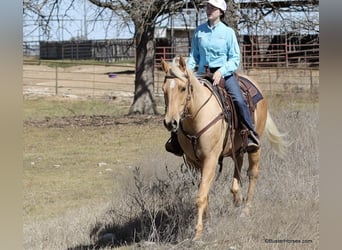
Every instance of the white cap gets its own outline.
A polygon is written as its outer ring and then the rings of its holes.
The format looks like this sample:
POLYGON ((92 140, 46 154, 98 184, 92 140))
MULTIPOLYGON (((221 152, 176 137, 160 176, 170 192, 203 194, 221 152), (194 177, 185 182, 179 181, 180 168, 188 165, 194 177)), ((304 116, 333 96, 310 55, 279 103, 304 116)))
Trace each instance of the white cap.
POLYGON ((210 0, 205 2, 208 3, 218 8, 224 12, 225 12, 227 7, 226 4, 225 0, 210 0))

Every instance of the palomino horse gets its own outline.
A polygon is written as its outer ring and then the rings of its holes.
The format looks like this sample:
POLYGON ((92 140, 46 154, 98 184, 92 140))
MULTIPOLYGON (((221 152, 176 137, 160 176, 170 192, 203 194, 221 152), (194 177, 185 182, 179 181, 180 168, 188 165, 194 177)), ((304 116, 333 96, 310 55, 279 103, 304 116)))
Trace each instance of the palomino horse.
MULTIPOLYGON (((229 139, 226 139, 228 124, 225 119, 217 118, 223 111, 218 100, 213 96, 211 91, 198 80, 191 70, 187 68, 183 57, 181 57, 176 65, 175 60, 170 67, 162 58, 162 67, 166 74, 163 86, 166 108, 164 124, 169 131, 175 132, 178 130, 177 136, 182 149, 183 149, 187 163, 201 172, 201 178, 196 202, 197 206, 197 219, 196 230, 194 240, 201 239, 203 231, 203 214, 209 217, 208 198, 209 191, 215 176, 217 165, 220 157, 226 156, 235 157, 236 163, 231 191, 233 195, 234 204, 239 207, 242 202, 242 198, 239 189, 240 172, 243 161, 243 153, 238 154, 232 150, 235 148, 238 149, 242 144, 241 136, 237 133, 230 133, 229 139), (200 134, 195 147, 191 139, 191 135, 197 135, 200 134), (202 129, 206 127, 205 133, 202 129)), ((267 106, 265 98, 258 102, 254 114, 256 130, 260 137, 262 136, 264 131, 272 145, 280 154, 285 150, 285 142, 271 118, 267 110, 267 106)), ((252 198, 258 176, 260 153, 260 149, 255 152, 248 154, 249 166, 248 170, 249 182, 245 206, 243 209, 243 214, 248 216, 251 205, 252 198)), ((260 90, 259 85, 254 85, 260 90)))

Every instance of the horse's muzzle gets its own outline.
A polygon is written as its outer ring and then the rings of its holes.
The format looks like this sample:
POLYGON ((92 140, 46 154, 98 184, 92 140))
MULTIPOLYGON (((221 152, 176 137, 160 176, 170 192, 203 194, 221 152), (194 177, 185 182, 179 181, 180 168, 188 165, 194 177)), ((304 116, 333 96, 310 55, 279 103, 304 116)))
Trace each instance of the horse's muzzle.
POLYGON ((169 122, 167 122, 164 118, 164 125, 167 129, 167 130, 172 132, 176 132, 178 128, 178 124, 177 120, 174 119, 169 122))

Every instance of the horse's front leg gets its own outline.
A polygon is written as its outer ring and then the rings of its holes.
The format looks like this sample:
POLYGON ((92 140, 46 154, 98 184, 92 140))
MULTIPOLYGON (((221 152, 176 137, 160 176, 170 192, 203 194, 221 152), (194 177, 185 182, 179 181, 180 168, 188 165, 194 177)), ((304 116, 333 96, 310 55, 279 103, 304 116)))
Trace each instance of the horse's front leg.
POLYGON ((215 176, 216 165, 218 159, 214 157, 210 157, 212 158, 207 159, 203 162, 202 169, 202 175, 196 202, 197 206, 197 218, 196 231, 195 236, 193 240, 199 240, 202 238, 203 230, 203 213, 206 212, 206 215, 209 216, 209 207, 208 200, 209 196, 208 196, 211 185, 215 176))

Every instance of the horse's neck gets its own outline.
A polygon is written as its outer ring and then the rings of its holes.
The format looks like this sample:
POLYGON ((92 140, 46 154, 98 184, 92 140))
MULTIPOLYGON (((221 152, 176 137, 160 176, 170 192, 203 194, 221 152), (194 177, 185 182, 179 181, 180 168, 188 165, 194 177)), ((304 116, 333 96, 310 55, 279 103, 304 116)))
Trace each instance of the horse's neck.
POLYGON ((201 109, 205 110, 205 109, 210 107, 212 105, 206 101, 210 99, 211 94, 210 90, 200 83, 200 82, 196 77, 192 75, 190 78, 193 87, 192 94, 192 101, 190 110, 193 116, 201 115, 199 111, 201 109))
POLYGON ((194 100, 199 101, 204 100, 202 99, 210 95, 210 93, 206 87, 202 84, 200 82, 193 74, 190 78, 190 82, 192 83, 193 89, 193 94, 194 100))

